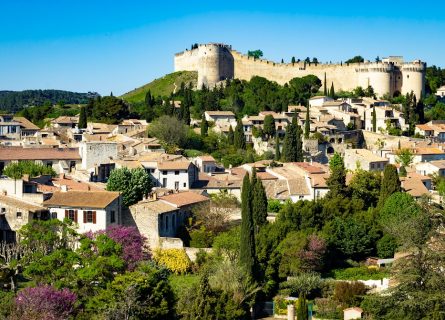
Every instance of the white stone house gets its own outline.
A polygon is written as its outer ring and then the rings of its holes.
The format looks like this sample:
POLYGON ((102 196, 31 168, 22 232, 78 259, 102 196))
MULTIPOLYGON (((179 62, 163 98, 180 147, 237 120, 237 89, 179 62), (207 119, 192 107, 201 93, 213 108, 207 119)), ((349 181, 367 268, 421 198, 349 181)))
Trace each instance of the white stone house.
POLYGON ((335 100, 333 98, 326 96, 315 96, 309 99, 309 106, 311 107, 315 106, 316 107, 322 107, 325 102, 331 101, 335 100))
POLYGON ((445 177, 445 160, 437 160, 439 161, 424 162, 416 164, 415 168, 417 173, 422 175, 427 176, 434 174, 436 174, 441 177, 445 177))
POLYGON ((199 172, 210 173, 215 172, 217 167, 215 159, 211 156, 209 155, 206 155, 202 156, 198 156, 194 161, 195 164, 199 170, 199 172))
POLYGON ((389 163, 388 159, 376 155, 369 150, 365 149, 346 149, 345 151, 344 158, 345 168, 351 170, 362 169, 368 171, 383 171, 385 166, 385 165, 389 163))
POLYGON ((204 114, 206 121, 213 122, 216 124, 219 123, 226 123, 231 125, 233 129, 236 127, 237 121, 235 116, 233 112, 229 111, 205 111, 204 114))
POLYGON ((188 161, 162 161, 155 163, 155 168, 148 168, 144 165, 147 171, 149 171, 154 181, 154 185, 157 187, 161 187, 173 190, 187 190, 191 187, 194 182, 198 180, 198 169, 192 162, 188 161))
POLYGON ((122 200, 119 192, 99 191, 68 191, 66 192, 54 192, 50 199, 43 202, 43 204, 50 212, 50 218, 62 220, 66 218, 70 219, 76 224, 78 233, 83 233, 91 231, 94 232, 105 229, 111 225, 121 224, 122 219, 121 214, 122 200))

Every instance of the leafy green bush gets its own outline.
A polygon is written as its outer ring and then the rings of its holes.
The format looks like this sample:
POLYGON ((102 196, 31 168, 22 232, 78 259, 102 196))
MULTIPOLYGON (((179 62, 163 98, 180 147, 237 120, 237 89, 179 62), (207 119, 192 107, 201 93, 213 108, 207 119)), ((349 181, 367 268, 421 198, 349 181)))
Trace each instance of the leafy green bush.
POLYGON ((195 149, 185 149, 184 152, 184 156, 189 157, 197 157, 202 155, 204 154, 200 151, 195 149))
POLYGON ((274 199, 270 199, 269 201, 268 199, 268 212, 272 212, 277 213, 280 211, 283 206, 283 204, 278 200, 274 199))
POLYGON ((212 232, 207 230, 206 229, 205 227, 201 226, 201 228, 190 231, 190 247, 199 248, 206 248, 211 247, 211 246, 213 242, 214 236, 212 232))
POLYGON ((9 177, 14 179, 18 179, 22 178, 27 173, 30 177, 34 177, 42 175, 48 175, 55 176, 56 174, 52 167, 42 164, 36 163, 33 161, 21 161, 16 163, 12 163, 8 165, 4 168, 3 174, 9 177))
POLYGON ((342 269, 336 269, 332 270, 330 275, 335 279, 340 280, 380 280, 384 278, 389 277, 389 270, 384 268, 370 267, 363 266, 361 267, 357 267, 342 269))

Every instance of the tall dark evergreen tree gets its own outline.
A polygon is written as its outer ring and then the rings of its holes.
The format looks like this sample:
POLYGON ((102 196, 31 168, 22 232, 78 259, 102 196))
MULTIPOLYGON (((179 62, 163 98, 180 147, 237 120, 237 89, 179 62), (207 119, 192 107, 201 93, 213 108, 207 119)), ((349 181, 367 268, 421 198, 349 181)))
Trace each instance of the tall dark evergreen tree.
POLYGON ((297 303, 296 318, 298 320, 308 320, 308 307, 307 303, 306 296, 304 293, 300 293, 297 303))
POLYGON ((269 139, 275 136, 276 133, 275 120, 272 115, 266 115, 264 119, 264 124, 263 126, 264 134, 266 134, 268 138, 269 139))
POLYGON ((294 56, 291 58, 291 63, 294 64, 295 64, 296 60, 294 56))
POLYGON ((333 98, 334 100, 335 98, 335 94, 334 85, 332 81, 331 86, 329 93, 329 97, 333 98))
POLYGON ((387 164, 384 169, 382 180, 378 205, 378 208, 382 208, 385 203, 386 199, 394 193, 402 191, 400 182, 397 170, 395 166, 391 164, 387 164))
POLYGON ((305 127, 304 137, 307 139, 309 138, 310 132, 310 111, 309 104, 307 104, 306 110, 305 127))
POLYGON ((228 136, 228 141, 229 145, 233 145, 234 143, 234 133, 232 127, 232 125, 229 125, 229 130, 228 134, 227 138, 228 136))
POLYGON ((79 129, 83 129, 87 127, 87 116, 86 107, 81 107, 80 111, 78 127, 79 129))
POLYGON ((234 144, 235 148, 240 149, 246 149, 246 144, 243 127, 241 120, 238 120, 237 125, 235 129, 234 136, 234 144))
POLYGON ((276 136, 275 147, 275 151, 274 160, 276 161, 280 161, 281 157, 280 146, 280 142, 278 134, 276 136))
POLYGON ((327 81, 326 77, 326 73, 324 73, 324 80, 323 84, 324 90, 324 96, 328 96, 327 81))
POLYGON ((206 137, 208 134, 208 123, 204 115, 204 113, 201 120, 201 125, 200 127, 201 131, 201 135, 202 137, 206 137))
POLYGON ((151 122, 153 119, 155 114, 154 111, 155 100, 153 96, 151 94, 150 90, 146 93, 145 100, 145 105, 146 109, 145 111, 145 115, 144 115, 147 122, 151 122))
POLYGON ((335 153, 333 157, 329 160, 330 175, 326 182, 330 190, 329 196, 334 197, 339 196, 343 196, 347 193, 346 184, 346 171, 343 159, 338 153, 335 153))
POLYGON ((250 182, 250 178, 247 173, 244 177, 242 186, 241 195, 241 214, 242 220, 241 222, 240 261, 241 266, 254 278, 256 261, 255 254, 255 249, 254 226, 252 211, 252 187, 250 182))
POLYGON ((375 106, 373 106, 372 115, 372 131, 375 132, 377 131, 377 124, 376 113, 375 106))
POLYGON ((283 151, 282 153, 283 161, 288 162, 299 162, 303 161, 303 155, 301 135, 302 134, 300 126, 298 125, 296 116, 294 116, 290 125, 287 126, 283 146, 283 151))
POLYGON ((185 88, 184 98, 181 104, 180 110, 179 119, 184 120, 182 121, 188 125, 190 125, 191 118, 190 117, 190 108, 192 105, 192 94, 191 89, 185 88))
POLYGON ((259 229, 262 225, 266 224, 267 220, 267 205, 268 205, 266 193, 263 185, 260 178, 256 177, 255 181, 252 181, 253 191, 252 209, 253 215, 254 229, 255 233, 258 233, 259 229))

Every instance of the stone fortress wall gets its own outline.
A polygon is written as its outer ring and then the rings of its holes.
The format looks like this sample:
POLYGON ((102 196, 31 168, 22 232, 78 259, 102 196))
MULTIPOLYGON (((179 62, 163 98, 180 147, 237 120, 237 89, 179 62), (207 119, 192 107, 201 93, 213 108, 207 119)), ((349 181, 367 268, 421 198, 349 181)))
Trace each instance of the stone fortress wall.
POLYGON ((403 62, 402 58, 396 57, 385 59, 381 62, 369 62, 350 64, 307 64, 303 62, 295 63, 278 63, 263 59, 255 59, 232 49, 230 45, 218 44, 200 44, 197 49, 189 50, 176 54, 174 59, 175 71, 198 71, 198 88, 204 85, 212 87, 222 80, 236 78, 249 81, 253 76, 260 76, 276 82, 282 85, 295 77, 301 77, 312 74, 316 76, 323 82, 326 74, 326 81, 328 89, 334 84, 335 91, 343 90, 350 91, 359 86, 365 88, 370 84, 378 96, 386 94, 394 95, 397 91, 403 94, 413 91, 418 98, 424 94, 426 63, 419 60, 407 63, 403 62))

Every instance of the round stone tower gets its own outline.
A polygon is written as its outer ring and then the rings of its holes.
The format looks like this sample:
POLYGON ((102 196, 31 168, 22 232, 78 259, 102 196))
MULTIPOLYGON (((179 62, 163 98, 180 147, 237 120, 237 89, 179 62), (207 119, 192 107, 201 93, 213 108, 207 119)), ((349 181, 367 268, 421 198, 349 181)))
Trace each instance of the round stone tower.
POLYGON ((377 96, 382 96, 386 94, 393 95, 393 89, 391 83, 392 76, 394 69, 394 65, 391 63, 368 63, 370 62, 361 64, 357 69, 359 76, 359 85, 365 89, 369 86, 372 86, 377 96))
POLYGON ((232 55, 230 46, 222 44, 204 44, 198 46, 198 82, 197 87, 200 88, 204 85, 208 87, 212 88, 220 81, 227 79, 232 79, 234 75, 234 60, 232 55))
POLYGON ((417 60, 410 63, 404 63, 401 68, 402 80, 401 93, 403 94, 410 93, 412 90, 416 96, 418 100, 425 95, 425 81, 426 63, 419 61, 421 60, 417 60))

